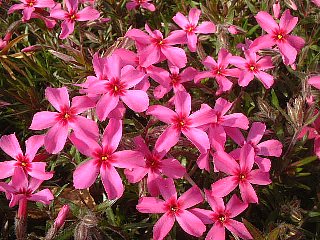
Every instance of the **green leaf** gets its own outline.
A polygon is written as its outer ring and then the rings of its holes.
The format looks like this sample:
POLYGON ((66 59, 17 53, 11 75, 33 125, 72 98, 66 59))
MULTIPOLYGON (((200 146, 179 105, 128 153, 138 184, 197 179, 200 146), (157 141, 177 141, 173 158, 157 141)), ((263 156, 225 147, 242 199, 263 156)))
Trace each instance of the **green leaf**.
POLYGON ((242 220, 242 221, 250 233, 252 235, 253 239, 258 240, 265 240, 263 233, 254 226, 249 222, 245 219, 242 220))
POLYGON ((318 159, 316 155, 312 156, 310 156, 302 159, 291 164, 291 166, 293 166, 300 167, 308 164, 318 159))
POLYGON ((282 230, 278 227, 274 229, 268 234, 267 239, 268 240, 277 240, 279 238, 280 230, 282 230))

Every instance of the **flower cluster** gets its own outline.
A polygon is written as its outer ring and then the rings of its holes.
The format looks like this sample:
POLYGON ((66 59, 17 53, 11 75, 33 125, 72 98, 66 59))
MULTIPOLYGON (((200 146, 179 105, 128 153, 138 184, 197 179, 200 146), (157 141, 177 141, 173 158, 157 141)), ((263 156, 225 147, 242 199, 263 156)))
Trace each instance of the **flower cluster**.
MULTIPOLYGON (((202 80, 215 79, 216 89, 215 96, 229 92, 236 83, 241 87, 247 87, 256 77, 267 90, 276 83, 276 79, 269 71, 274 68, 272 57, 264 54, 260 49, 268 49, 282 57, 284 65, 294 65, 297 55, 304 45, 303 38, 290 34, 296 25, 299 18, 291 16, 290 10, 285 10, 278 23, 269 13, 262 11, 255 16, 258 24, 267 33, 241 46, 242 55, 238 57, 223 47, 218 52, 217 60, 210 56, 205 57, 202 62, 205 69, 197 69, 188 62, 188 50, 193 53, 198 51, 201 41, 198 35, 215 33, 218 29, 212 21, 199 22, 201 11, 195 8, 191 8, 188 17, 179 12, 172 18, 177 27, 166 36, 158 29, 154 30, 146 23, 144 30, 133 28, 126 32, 125 37, 135 42, 133 49, 119 48, 107 56, 95 52, 92 62, 94 74, 86 77, 86 81, 76 86, 81 88, 70 101, 69 91, 66 87, 56 88, 46 87, 45 96, 54 109, 37 112, 33 117, 30 130, 41 131, 41 135, 34 135, 25 142, 26 150, 24 155, 15 134, 3 136, 0 140, 0 148, 14 160, 0 162, 0 179, 12 178, 9 183, 0 182, 0 190, 5 192, 11 207, 19 203, 19 217, 26 216, 27 201, 37 201, 48 205, 54 198, 50 190, 46 189, 36 192, 43 181, 51 179, 55 173, 46 171, 46 162, 36 160, 38 151, 42 146, 49 154, 57 154, 63 150, 66 144, 70 143, 87 159, 77 166, 73 173, 73 186, 77 189, 86 189, 101 180, 108 199, 119 199, 126 189, 118 169, 123 169, 129 183, 137 183, 146 179, 148 195, 141 197, 136 208, 141 213, 163 214, 154 226, 153 239, 158 240, 164 239, 176 221, 186 233, 198 237, 205 233, 207 224, 213 224, 205 239, 225 239, 225 228, 242 239, 253 239, 244 224, 233 219, 246 210, 249 204, 260 202, 256 190, 257 186, 270 184, 271 157, 280 157, 282 153, 282 143, 274 139, 263 139, 266 131, 266 124, 261 122, 250 122, 245 114, 231 110, 234 103, 223 97, 218 97, 212 106, 204 102, 196 109, 192 102, 196 97, 187 84, 200 85, 202 80), (185 165, 171 154, 171 150, 181 145, 181 139, 187 140, 198 154, 197 164, 199 168, 219 177, 211 186, 210 190, 202 190, 195 184, 178 197, 174 180, 188 176, 185 165), (162 131, 153 145, 147 131, 134 137, 134 147, 126 150, 120 143, 125 130, 123 126, 127 110, 150 118, 148 128, 163 126, 162 131), (206 201, 212 210, 198 207, 193 207, 206 201), (161 98, 171 99, 165 104, 161 103, 161 98), (106 126, 101 133, 101 126, 106 126)), ((9 13, 19 10, 23 11, 23 22, 36 17, 44 20, 48 28, 52 28, 58 19, 62 21, 60 39, 67 39, 74 31, 76 22, 97 20, 101 15, 94 7, 94 1, 65 0, 62 4, 49 0, 23 0, 10 8, 9 13)), ((314 128, 305 128, 300 136, 309 131, 308 138, 315 138, 315 150, 320 158, 319 123, 315 122, 314 128)), ((155 12, 155 6, 149 1, 129 1, 126 6, 128 10, 141 7, 155 12)), ((308 80, 311 85, 319 88, 319 76, 308 80)), ((275 6, 276 15, 280 15, 280 6, 275 6)))

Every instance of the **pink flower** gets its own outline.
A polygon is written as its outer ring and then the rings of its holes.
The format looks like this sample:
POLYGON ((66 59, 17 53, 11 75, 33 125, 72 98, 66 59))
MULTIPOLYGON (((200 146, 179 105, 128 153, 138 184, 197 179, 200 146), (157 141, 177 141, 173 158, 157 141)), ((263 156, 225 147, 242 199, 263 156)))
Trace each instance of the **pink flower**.
POLYGON ((43 180, 31 178, 29 182, 27 176, 21 167, 14 170, 14 174, 9 184, 0 182, 0 186, 6 191, 7 197, 10 200, 9 207, 13 207, 19 203, 18 218, 25 217, 27 212, 27 200, 31 201, 40 202, 48 205, 54 198, 54 197, 49 189, 44 189, 35 193, 34 193, 39 187, 42 184, 43 180))
POLYGON ((176 47, 171 46, 173 45, 183 43, 185 42, 184 32, 182 32, 178 35, 179 34, 170 35, 164 39, 162 33, 158 30, 152 31, 146 23, 145 28, 148 34, 138 29, 132 29, 127 32, 126 36, 136 41, 136 44, 138 44, 140 61, 141 66, 146 67, 166 59, 176 66, 182 68, 186 65, 187 59, 185 51, 183 49, 176 47))
POLYGON ((227 195, 232 191, 239 185, 241 196, 243 200, 248 203, 258 203, 258 198, 251 184, 266 185, 270 184, 269 173, 262 171, 258 169, 253 170, 254 159, 255 155, 253 147, 247 144, 240 149, 239 163, 227 153, 223 151, 217 151, 214 156, 216 169, 225 173, 229 175, 229 176, 219 180, 212 184, 212 191, 216 197, 223 197, 227 195))
POLYGON ((62 30, 60 34, 60 39, 64 39, 68 37, 71 33, 73 33, 76 20, 77 21, 84 21, 95 20, 99 18, 100 17, 100 13, 96 10, 90 6, 88 6, 83 9, 79 11, 78 8, 78 0, 64 0, 67 10, 63 10, 60 8, 62 7, 53 9, 50 13, 50 17, 57 19, 63 20, 62 24, 61 25, 62 30))
POLYGON ((320 89, 320 75, 318 76, 313 76, 308 79, 308 84, 309 84, 314 87, 318 89, 320 89))
POLYGON ((276 19, 279 19, 280 15, 280 12, 281 8, 280 3, 281 2, 277 1, 273 4, 272 8, 273 10, 273 14, 276 19))
POLYGON ((96 108, 97 115, 100 121, 105 120, 111 111, 116 108, 118 104, 120 99, 131 109, 136 112, 143 112, 148 108, 149 104, 149 100, 148 96, 146 92, 141 90, 128 90, 136 85, 144 78, 145 74, 140 71, 136 70, 133 66, 129 65, 124 66, 121 60, 118 55, 114 54, 107 58, 104 65, 105 70, 103 74, 104 79, 97 81, 92 81, 88 86, 86 92, 90 94, 102 94, 102 95, 97 103, 96 108))
MULTIPOLYGON (((303 127, 303 128, 298 137, 300 139, 304 137, 307 134, 308 139, 314 139, 314 152, 320 160, 320 117, 316 117, 318 118, 309 126, 303 127)), ((318 111, 315 111, 314 115, 318 114, 318 111)))
POLYGON ((160 192, 164 200, 159 199, 154 197, 144 197, 140 199, 138 204, 136 208, 139 212, 144 213, 164 213, 154 226, 153 231, 153 240, 160 240, 164 239, 174 225, 176 219, 183 230, 189 234, 194 236, 199 237, 205 232, 206 228, 202 221, 187 209, 203 201, 203 198, 199 189, 197 186, 194 186, 184 193, 177 200, 177 193, 174 184, 173 180, 169 178, 170 179, 162 179, 158 181, 159 187, 160 192))
POLYGON ((43 180, 47 180, 53 177, 52 173, 45 172, 46 162, 33 162, 33 161, 38 150, 44 143, 44 136, 40 135, 36 135, 29 138, 25 143, 26 147, 26 152, 24 155, 21 149, 18 141, 14 133, 10 135, 2 136, 0 140, 0 148, 7 154, 15 160, 0 162, 0 179, 4 179, 13 175, 16 168, 20 168, 27 174, 37 179, 43 180))
POLYGON ((5 47, 6 47, 9 42, 12 35, 12 34, 11 32, 7 32, 3 39, 0 38, 0 50, 1 50, 5 47))
POLYGON ((74 187, 77 189, 84 189, 90 187, 95 181, 99 174, 109 199, 114 199, 119 198, 122 196, 124 189, 121 178, 115 168, 130 168, 143 167, 144 165, 143 155, 139 152, 130 150, 116 151, 122 136, 122 120, 111 119, 110 120, 105 130, 102 138, 101 145, 95 140, 90 138, 84 138, 73 133, 70 137, 71 141, 80 152, 91 159, 78 166, 74 172, 73 177, 74 187))
POLYGON ((229 33, 235 35, 239 33, 239 31, 236 26, 232 25, 230 25, 227 29, 229 33))
POLYGON ((43 111, 35 114, 31 124, 30 129, 35 130, 40 130, 50 128, 50 130, 46 133, 44 141, 45 148, 50 153, 57 153, 63 149, 70 129, 72 129, 76 132, 81 135, 97 138, 99 130, 95 122, 82 116, 79 116, 79 114, 91 108, 95 105, 87 96, 77 96, 73 98, 70 107, 69 95, 66 87, 58 88, 53 88, 47 87, 45 91, 46 98, 58 112, 43 111))
POLYGON ((159 138, 155 147, 159 152, 164 151, 168 152, 178 141, 182 132, 198 149, 201 153, 205 152, 209 149, 210 145, 208 137, 206 133, 202 130, 197 127, 207 124, 214 121, 214 116, 212 112, 205 110, 199 110, 190 115, 191 107, 191 96, 187 92, 183 91, 178 91, 175 95, 174 99, 175 107, 176 112, 168 108, 161 105, 155 105, 148 107, 147 114, 155 117, 161 121, 165 123, 169 124, 169 127, 163 132, 159 138))
POLYGON ((135 9, 139 7, 141 7, 153 12, 157 8, 155 8, 154 4, 150 3, 152 1, 150 0, 131 0, 130 2, 126 3, 126 8, 129 10, 135 9))
MULTIPOLYGON (((196 8, 192 8, 189 12, 188 18, 179 12, 173 17, 173 21, 181 28, 182 28, 185 36, 187 40, 188 47, 191 52, 195 52, 197 48, 197 34, 201 33, 204 34, 208 34, 213 33, 216 31, 216 27, 214 23, 207 21, 203 22, 198 26, 197 27, 198 23, 201 12, 200 10, 196 8)), ((181 30, 179 30, 177 31, 172 32, 172 35, 178 34, 180 38, 181 30)))
POLYGON ((248 204, 243 202, 235 195, 232 196, 227 204, 225 205, 222 198, 214 197, 214 193, 207 190, 206 193, 206 198, 212 210, 208 210, 196 208, 189 210, 194 214, 202 220, 206 224, 214 224, 212 228, 209 231, 205 239, 208 240, 225 240, 225 228, 226 228, 235 235, 244 239, 252 239, 251 235, 246 228, 244 224, 233 219, 245 210, 248 206, 248 204))
POLYGON ((223 92, 230 90, 232 86, 232 82, 226 77, 232 76, 230 77, 235 77, 239 78, 240 72, 237 68, 227 69, 227 68, 230 62, 230 58, 233 56, 225 49, 223 48, 219 51, 218 58, 218 62, 216 62, 213 58, 209 56, 203 61, 203 65, 210 70, 198 74, 195 78, 195 83, 198 83, 201 79, 208 78, 215 78, 218 84, 219 88, 217 91, 217 95, 221 94, 223 92))
POLYGON ((28 21, 31 17, 32 13, 36 11, 37 9, 46 8, 50 8, 54 7, 56 3, 52 0, 20 0, 21 3, 12 5, 8 11, 8 14, 10 14, 14 12, 15 11, 24 9, 23 10, 23 21, 28 21))
POLYGON ((245 144, 249 144, 253 147, 256 154, 256 155, 280 157, 282 153, 282 145, 280 141, 271 139, 271 140, 264 141, 260 143, 259 143, 261 140, 266 130, 266 126, 264 123, 258 122, 257 122, 252 123, 252 124, 248 134, 247 139, 245 139, 240 130, 235 128, 226 128, 227 133, 239 146, 243 146, 245 144))
POLYGON ((294 17, 290 14, 290 10, 286 10, 281 16, 279 26, 275 21, 269 13, 262 11, 256 15, 256 19, 259 24, 263 30, 265 30, 268 34, 261 36, 254 40, 249 50, 255 52, 261 49, 268 48, 277 45, 281 54, 283 58, 284 64, 289 65, 295 63, 297 53, 301 50, 305 43, 305 41, 301 37, 290 35, 289 34, 294 28, 298 22, 298 18, 294 17))
MULTIPOLYGON (((249 120, 245 115, 241 113, 237 113, 227 114, 227 112, 232 108, 232 103, 222 98, 217 98, 215 105, 213 110, 208 105, 204 105, 207 109, 207 111, 212 111, 215 116, 212 123, 208 125, 208 135, 211 147, 216 151, 220 150, 224 150, 224 148, 226 141, 226 128, 236 128, 245 129, 245 130, 249 128, 249 120)), ((197 163, 200 169, 204 169, 210 172, 209 157, 209 152, 202 154, 198 157, 197 163)))
POLYGON ((63 205, 63 206, 60 210, 57 217, 54 222, 54 225, 56 229, 60 229, 63 225, 65 221, 67 216, 69 213, 70 209, 69 205, 63 205))
POLYGON ((169 68, 170 72, 167 71, 161 68, 153 66, 148 68, 148 73, 150 77, 160 84, 160 85, 155 88, 154 91, 154 95, 156 99, 161 99, 162 97, 173 89, 175 93, 178 91, 186 91, 182 83, 188 82, 193 80, 197 73, 197 70, 192 67, 188 67, 185 69, 180 73, 180 69, 177 67, 170 64, 169 63, 169 68))
POLYGON ((247 86, 254 78, 255 76, 263 83, 264 87, 268 89, 273 85, 274 81, 274 80, 273 76, 263 71, 274 67, 272 63, 272 60, 270 56, 261 57, 254 52, 250 51, 246 50, 248 51, 244 51, 245 57, 245 59, 241 57, 237 56, 232 56, 230 60, 230 63, 242 70, 238 80, 239 85, 243 87, 247 86))
POLYGON ((313 3, 318 7, 320 7, 320 0, 312 0, 313 3))
POLYGON ((161 174, 162 174, 170 178, 179 178, 183 177, 186 172, 185 168, 181 165, 179 161, 173 158, 168 158, 164 159, 167 152, 165 151, 159 152, 156 148, 151 152, 146 144, 144 139, 140 136, 134 138, 134 140, 137 150, 141 152, 144 155, 146 162, 145 166, 131 169, 125 169, 125 173, 130 183, 134 183, 139 182, 146 175, 148 175, 147 180, 147 184, 148 190, 151 196, 155 196, 159 195, 159 192, 157 182, 158 179, 161 178, 161 174))

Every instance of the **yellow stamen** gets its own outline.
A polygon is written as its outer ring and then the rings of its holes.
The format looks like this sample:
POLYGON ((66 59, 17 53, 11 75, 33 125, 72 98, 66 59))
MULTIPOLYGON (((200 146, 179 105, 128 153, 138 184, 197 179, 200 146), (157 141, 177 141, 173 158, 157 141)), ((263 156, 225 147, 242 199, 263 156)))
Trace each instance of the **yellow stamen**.
POLYGON ((280 41, 283 37, 281 34, 278 34, 277 37, 280 41))
POLYGON ((253 71, 255 70, 255 67, 254 66, 250 66, 250 70, 253 71))
POLYGON ((103 161, 107 161, 108 160, 108 156, 102 156, 101 159, 103 161))

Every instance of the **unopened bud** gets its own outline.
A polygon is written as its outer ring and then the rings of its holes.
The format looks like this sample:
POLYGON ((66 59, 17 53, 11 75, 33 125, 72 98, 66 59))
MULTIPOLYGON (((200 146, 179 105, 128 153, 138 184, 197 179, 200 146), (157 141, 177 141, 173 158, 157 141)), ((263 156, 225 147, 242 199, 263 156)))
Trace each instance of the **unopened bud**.
POLYGON ((60 210, 56 219, 54 223, 54 224, 58 229, 62 227, 70 210, 70 209, 69 205, 64 205, 60 210))

